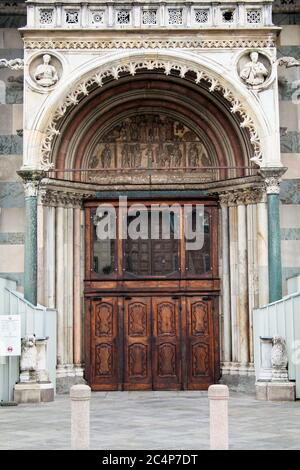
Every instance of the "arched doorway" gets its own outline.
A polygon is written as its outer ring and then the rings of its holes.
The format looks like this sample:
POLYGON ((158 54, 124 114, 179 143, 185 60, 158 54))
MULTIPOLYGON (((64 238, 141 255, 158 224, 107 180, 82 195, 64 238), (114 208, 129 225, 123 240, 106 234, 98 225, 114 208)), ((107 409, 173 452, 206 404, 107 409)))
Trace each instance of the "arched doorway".
POLYGON ((219 298, 220 294, 218 200, 215 190, 227 181, 256 174, 254 166, 247 164, 250 145, 247 132, 240 129, 240 121, 229 110, 221 95, 211 95, 205 85, 201 90, 195 85, 176 76, 166 77, 160 73, 141 72, 134 78, 122 77, 116 82, 110 82, 100 90, 96 89, 71 112, 61 129, 61 136, 56 143, 54 155, 56 164, 55 178, 69 181, 72 186, 93 188, 85 205, 85 265, 84 284, 85 376, 94 390, 133 389, 205 389, 220 378, 219 298), (184 232, 184 205, 205 205, 204 228, 206 235, 204 246, 196 252, 187 252, 184 240, 168 239, 125 241, 118 236, 110 243, 97 238, 97 209, 101 203, 112 204, 120 218, 119 195, 127 196, 129 206, 138 203, 147 208, 154 204, 176 204, 178 208, 178 223, 184 232))

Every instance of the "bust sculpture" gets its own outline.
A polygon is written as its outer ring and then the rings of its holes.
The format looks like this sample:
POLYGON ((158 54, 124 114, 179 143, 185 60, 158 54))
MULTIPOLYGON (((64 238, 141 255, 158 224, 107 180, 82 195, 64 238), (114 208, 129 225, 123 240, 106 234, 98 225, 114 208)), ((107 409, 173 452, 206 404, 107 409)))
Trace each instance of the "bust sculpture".
POLYGON ((44 56, 43 54, 43 64, 38 65, 34 74, 35 79, 38 84, 44 87, 49 87, 55 84, 58 80, 58 76, 56 68, 52 65, 50 65, 51 57, 49 54, 45 54, 44 56))
POLYGON ((258 53, 254 51, 250 53, 250 61, 246 63, 246 64, 242 69, 240 73, 240 78, 245 81, 248 85, 255 86, 260 85, 264 83, 269 73, 267 69, 262 62, 258 61, 259 57, 258 53))

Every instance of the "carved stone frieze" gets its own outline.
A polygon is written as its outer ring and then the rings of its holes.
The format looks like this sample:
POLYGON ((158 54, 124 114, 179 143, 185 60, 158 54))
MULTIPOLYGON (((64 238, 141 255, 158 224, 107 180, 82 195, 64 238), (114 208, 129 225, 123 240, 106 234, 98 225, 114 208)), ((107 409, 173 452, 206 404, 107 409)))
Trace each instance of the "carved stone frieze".
POLYGON ((170 40, 158 39, 154 40, 150 39, 145 39, 139 40, 133 39, 89 40, 80 40, 58 39, 48 40, 40 39, 36 40, 28 39, 24 40, 25 49, 34 50, 78 50, 87 49, 91 50, 136 49, 208 49, 241 48, 272 48, 276 46, 275 42, 272 38, 262 39, 238 39, 192 39, 188 40, 184 39, 168 39, 170 40))
POLYGON ((56 207, 58 206, 71 207, 75 208, 76 207, 81 207, 84 200, 90 197, 91 193, 85 193, 69 191, 65 191, 56 189, 57 190, 42 188, 40 192, 40 204, 47 206, 52 206, 56 207))
POLYGON ((249 187, 230 190, 223 192, 219 193, 219 200, 221 205, 226 206, 243 205, 256 204, 261 202, 265 202, 265 192, 263 186, 256 187, 249 187))

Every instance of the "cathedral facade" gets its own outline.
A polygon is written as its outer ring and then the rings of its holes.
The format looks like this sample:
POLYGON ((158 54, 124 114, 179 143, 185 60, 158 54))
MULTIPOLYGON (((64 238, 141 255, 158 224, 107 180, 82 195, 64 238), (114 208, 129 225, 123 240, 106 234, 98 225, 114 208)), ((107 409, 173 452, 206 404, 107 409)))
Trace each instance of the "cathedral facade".
MULTIPOLYGON (((18 289, 32 306, 41 305, 56 310, 57 322, 55 355, 57 390, 62 392, 71 384, 86 380, 94 390, 147 390, 204 389, 220 380, 231 385, 252 387, 254 383, 253 309, 281 299, 286 293, 287 279, 300 273, 300 133, 299 129, 300 49, 299 6, 293 0, 199 1, 77 1, 34 0, 3 4, 0 28, 0 101, 1 163, 0 276, 18 282, 18 289), (99 229, 103 215, 99 208, 112 208, 119 222, 124 216, 124 200, 126 204, 127 227, 142 215, 150 236, 128 239, 121 236, 119 223, 113 238, 101 240, 99 229), (185 207, 203 206, 203 243, 197 250, 187 250, 185 237, 175 236, 175 226, 185 234, 185 207), (161 237, 159 216, 154 223, 147 209, 160 206, 176 206, 169 221, 170 238, 161 237), (158 236, 151 238, 151 230, 158 226, 158 236), (134 214, 128 215, 132 205, 139 206, 134 214)), ((192 208, 192 227, 196 226, 196 213, 192 208)))

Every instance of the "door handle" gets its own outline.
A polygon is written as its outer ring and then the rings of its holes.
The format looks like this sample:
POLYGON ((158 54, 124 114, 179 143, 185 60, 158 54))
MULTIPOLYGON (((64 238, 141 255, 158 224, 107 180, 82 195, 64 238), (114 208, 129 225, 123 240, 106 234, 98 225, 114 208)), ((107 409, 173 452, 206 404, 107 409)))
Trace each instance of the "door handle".
POLYGON ((125 296, 124 299, 127 300, 132 300, 132 297, 130 296, 125 296))

